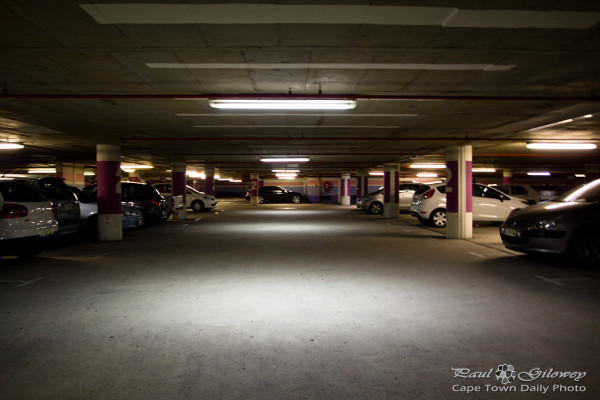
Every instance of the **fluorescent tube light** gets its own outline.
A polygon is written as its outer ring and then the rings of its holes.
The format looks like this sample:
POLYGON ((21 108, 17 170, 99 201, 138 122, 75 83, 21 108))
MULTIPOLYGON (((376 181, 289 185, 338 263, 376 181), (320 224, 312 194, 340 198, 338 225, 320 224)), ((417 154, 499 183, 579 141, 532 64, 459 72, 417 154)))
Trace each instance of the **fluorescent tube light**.
POLYGON ((220 109, 257 109, 262 110, 266 109, 287 110, 346 110, 356 108, 356 100, 322 99, 234 99, 209 99, 209 106, 220 109))
POLYGON ((495 173, 496 171, 496 169, 492 168, 474 168, 473 167, 472 172, 483 173, 495 173))
POLYGON ((575 174, 575 177, 578 178, 584 178, 587 176, 584 174, 575 174))
POLYGON ((550 172, 542 171, 537 172, 533 171, 534 172, 527 172, 527 175, 532 176, 550 176, 551 174, 550 172))
POLYGON ((54 168, 35 168, 28 170, 28 173, 31 174, 52 174, 56 173, 56 169, 54 168))
POLYGON ((437 173, 419 173, 418 172, 417 177, 424 178, 431 178, 438 177, 437 173))
POLYGON ((384 176, 384 172, 369 172, 369 175, 374 176, 384 176))
POLYGON ((131 164, 125 165, 127 164, 121 164, 121 169, 125 170, 126 169, 131 169, 135 170, 142 169, 150 169, 155 168, 151 165, 137 165, 131 164))
POLYGON ((275 175, 279 178, 296 178, 297 176, 297 174, 293 173, 278 173, 275 175))
POLYGON ((277 173, 298 173, 301 171, 298 169, 273 169, 272 172, 277 173))
POLYGON ((411 163, 410 168, 423 169, 445 169, 447 165, 443 164, 412 164, 411 163))
POLYGON ((311 159, 304 157, 292 157, 288 158, 280 157, 272 157, 270 158, 261 158, 260 161, 262 162, 283 163, 305 162, 311 161, 309 160, 311 159))
POLYGON ((2 142, 4 143, 0 143, 0 150, 19 149, 25 148, 24 147, 24 146, 20 144, 14 143, 2 142))
POLYGON ((545 150, 592 150, 597 148, 597 145, 593 143, 560 143, 554 142, 556 143, 529 143, 525 146, 530 149, 545 150))
POLYGON ((578 120, 585 119, 593 117, 593 114, 587 114, 579 117, 573 118, 572 118, 564 120, 549 124, 544 125, 529 129, 528 131, 534 131, 552 127, 556 126, 573 122, 578 120))

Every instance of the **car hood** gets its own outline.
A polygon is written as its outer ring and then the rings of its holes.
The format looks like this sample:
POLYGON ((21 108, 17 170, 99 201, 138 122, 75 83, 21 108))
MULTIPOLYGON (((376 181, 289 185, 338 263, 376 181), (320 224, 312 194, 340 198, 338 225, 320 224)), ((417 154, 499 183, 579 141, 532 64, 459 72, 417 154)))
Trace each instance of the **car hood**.
POLYGON ((541 218, 554 217, 558 215, 583 214, 588 212, 592 209, 597 209, 600 205, 599 203, 587 202, 556 202, 548 201, 513 211, 510 215, 508 219, 533 220, 537 220, 541 218))

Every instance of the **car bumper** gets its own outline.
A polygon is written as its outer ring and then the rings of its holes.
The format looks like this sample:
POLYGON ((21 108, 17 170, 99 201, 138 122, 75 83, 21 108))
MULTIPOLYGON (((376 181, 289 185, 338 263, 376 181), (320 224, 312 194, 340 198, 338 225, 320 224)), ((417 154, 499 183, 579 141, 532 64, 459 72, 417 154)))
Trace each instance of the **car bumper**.
POLYGON ((551 253, 559 254, 568 252, 569 240, 570 236, 567 232, 563 231, 535 232, 521 231, 509 231, 504 226, 500 228, 500 236, 505 247, 512 250, 528 253, 528 252, 551 253))

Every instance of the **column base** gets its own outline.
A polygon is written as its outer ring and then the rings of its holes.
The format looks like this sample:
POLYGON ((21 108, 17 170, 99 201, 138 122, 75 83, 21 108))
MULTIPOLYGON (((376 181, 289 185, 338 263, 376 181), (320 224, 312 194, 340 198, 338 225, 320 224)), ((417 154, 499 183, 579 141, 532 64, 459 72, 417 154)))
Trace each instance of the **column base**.
POLYGON ((98 214, 98 237, 99 241, 117 241, 122 240, 123 236, 122 225, 122 214, 98 214))
POLYGON ((459 219, 459 213, 446 213, 446 237, 452 239, 469 239, 473 237, 473 220, 472 213, 464 213, 459 219))

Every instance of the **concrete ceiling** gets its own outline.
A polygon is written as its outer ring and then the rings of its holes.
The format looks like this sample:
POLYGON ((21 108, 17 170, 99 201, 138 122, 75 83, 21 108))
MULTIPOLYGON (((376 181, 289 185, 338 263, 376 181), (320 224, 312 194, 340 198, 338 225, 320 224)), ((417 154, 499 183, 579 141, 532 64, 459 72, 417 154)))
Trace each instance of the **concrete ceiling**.
POLYGON ((600 142, 600 103, 596 95, 600 87, 600 2, 580 0, 556 1, 375 1, 357 0, 308 2, 300 1, 250 1, 222 2, 154 1, 92 4, 66 0, 0 1, 0 82, 5 86, 0 102, 0 140, 21 141, 26 149, 1 153, 0 170, 58 162, 95 163, 95 144, 121 144, 124 160, 169 168, 171 161, 184 161, 197 170, 209 165, 236 176, 269 171, 272 166, 259 163, 262 155, 303 155, 312 159, 300 169, 306 175, 333 174, 380 168, 381 164, 442 160, 447 145, 473 144, 474 166, 491 166, 519 171, 540 168, 566 173, 582 172, 587 164, 599 164, 600 151, 539 153, 525 148, 525 142, 549 139, 600 142), (221 111, 208 106, 208 98, 234 94, 265 96, 313 96, 321 95, 358 97, 357 108, 349 111, 221 111), (569 119, 576 121, 539 129, 531 129, 569 119))

